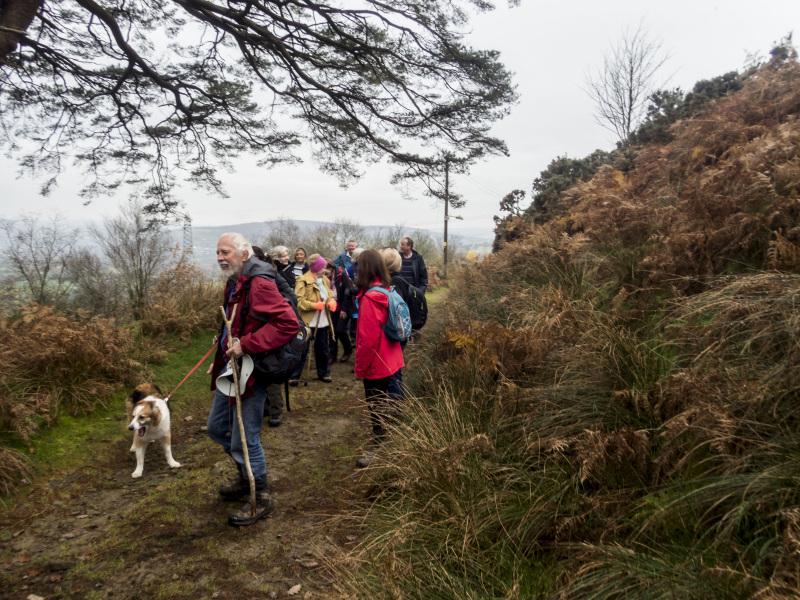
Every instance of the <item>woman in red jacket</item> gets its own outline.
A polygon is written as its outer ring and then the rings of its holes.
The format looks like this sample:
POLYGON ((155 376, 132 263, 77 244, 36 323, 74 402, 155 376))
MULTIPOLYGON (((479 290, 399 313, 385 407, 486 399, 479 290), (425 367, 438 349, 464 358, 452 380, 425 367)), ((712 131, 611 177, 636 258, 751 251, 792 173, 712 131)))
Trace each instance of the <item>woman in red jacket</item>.
POLYGON ((390 377, 404 366, 402 350, 399 342, 387 338, 382 328, 386 324, 389 314, 387 296, 377 291, 368 291, 371 287, 380 286, 389 290, 391 283, 391 279, 386 269, 382 256, 377 250, 369 249, 359 254, 356 286, 360 291, 358 296, 359 308, 356 343, 355 376, 363 379, 366 400, 370 413, 374 439, 374 447, 357 460, 357 466, 366 467, 372 462, 377 448, 386 433, 387 413, 390 408, 388 390, 390 377))

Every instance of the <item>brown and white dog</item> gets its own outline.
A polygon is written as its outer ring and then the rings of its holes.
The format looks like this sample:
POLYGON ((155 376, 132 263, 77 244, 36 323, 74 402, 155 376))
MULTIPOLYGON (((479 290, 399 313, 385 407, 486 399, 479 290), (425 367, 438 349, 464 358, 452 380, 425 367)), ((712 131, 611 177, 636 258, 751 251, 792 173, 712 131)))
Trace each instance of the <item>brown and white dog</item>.
POLYGON ((170 412, 168 405, 159 389, 154 384, 146 383, 138 385, 126 400, 126 405, 129 423, 129 430, 134 431, 133 441, 131 451, 136 453, 137 466, 132 475, 134 479, 142 476, 145 455, 148 443, 159 440, 164 448, 166 460, 170 468, 177 468, 182 466, 173 459, 171 451, 170 412))

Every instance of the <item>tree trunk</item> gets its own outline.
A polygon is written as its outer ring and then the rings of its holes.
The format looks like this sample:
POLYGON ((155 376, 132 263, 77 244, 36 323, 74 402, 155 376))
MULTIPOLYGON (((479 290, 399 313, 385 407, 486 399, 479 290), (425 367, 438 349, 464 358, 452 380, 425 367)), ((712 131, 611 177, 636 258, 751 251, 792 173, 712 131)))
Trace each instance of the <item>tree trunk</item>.
POLYGON ((44 0, 0 0, 0 62, 6 62, 8 55, 14 52, 30 26, 37 12, 41 7, 44 0))

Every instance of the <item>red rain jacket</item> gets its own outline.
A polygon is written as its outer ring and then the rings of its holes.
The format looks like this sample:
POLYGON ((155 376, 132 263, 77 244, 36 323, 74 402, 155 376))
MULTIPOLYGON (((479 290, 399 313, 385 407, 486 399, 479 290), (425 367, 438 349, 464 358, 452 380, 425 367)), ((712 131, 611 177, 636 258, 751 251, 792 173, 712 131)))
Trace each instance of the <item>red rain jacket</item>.
MULTIPOLYGON (((379 292, 369 292, 361 291, 358 296, 359 306, 359 314, 357 327, 356 344, 355 376, 364 379, 379 379, 393 375, 404 366, 401 343, 387 338, 382 328, 386 323, 388 318, 388 298, 379 292)), ((376 278, 372 285, 380 285, 380 280, 376 278)))

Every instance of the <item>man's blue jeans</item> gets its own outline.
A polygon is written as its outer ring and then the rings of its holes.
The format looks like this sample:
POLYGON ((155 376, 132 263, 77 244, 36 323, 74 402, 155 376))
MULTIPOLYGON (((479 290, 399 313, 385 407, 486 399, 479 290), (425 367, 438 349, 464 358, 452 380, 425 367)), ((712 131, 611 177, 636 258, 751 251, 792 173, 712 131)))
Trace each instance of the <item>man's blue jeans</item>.
MULTIPOLYGON (((224 451, 230 455, 236 463, 242 476, 247 477, 243 451, 235 404, 231 405, 229 397, 217 389, 207 423, 207 432, 210 438, 221 445, 224 451)), ((256 383, 254 395, 242 400, 242 416, 251 468, 255 479, 266 479, 266 466, 264 454, 259 435, 262 427, 266 397, 266 388, 256 383)))

